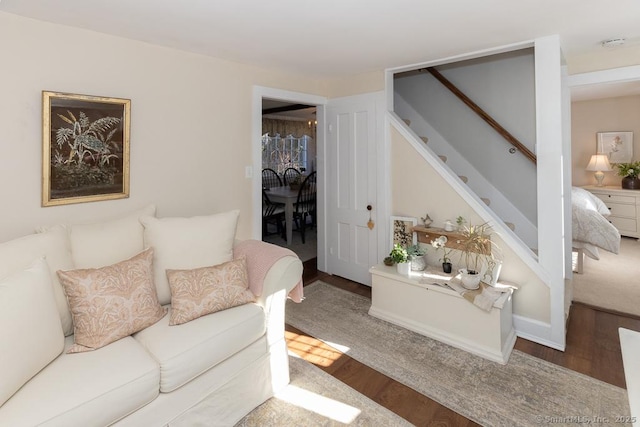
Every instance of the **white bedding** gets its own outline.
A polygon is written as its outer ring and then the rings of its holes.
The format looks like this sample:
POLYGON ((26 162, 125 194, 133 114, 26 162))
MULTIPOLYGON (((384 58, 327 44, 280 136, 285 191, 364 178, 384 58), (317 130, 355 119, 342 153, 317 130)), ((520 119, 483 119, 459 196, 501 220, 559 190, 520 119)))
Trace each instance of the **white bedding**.
POLYGON ((586 254, 595 259, 600 259, 597 250, 598 247, 616 254, 619 252, 620 242, 620 232, 604 217, 609 215, 609 211, 605 204, 598 198, 591 193, 581 188, 572 187, 572 221, 573 247, 577 249, 583 249, 586 254))

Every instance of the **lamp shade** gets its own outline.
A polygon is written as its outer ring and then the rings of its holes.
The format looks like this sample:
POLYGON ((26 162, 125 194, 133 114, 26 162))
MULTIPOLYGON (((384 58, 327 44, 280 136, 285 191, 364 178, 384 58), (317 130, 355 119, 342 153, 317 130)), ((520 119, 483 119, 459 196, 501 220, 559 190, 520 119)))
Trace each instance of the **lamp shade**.
POLYGON ((612 171, 607 155, 601 154, 592 155, 592 156, 585 170, 592 171, 612 171))

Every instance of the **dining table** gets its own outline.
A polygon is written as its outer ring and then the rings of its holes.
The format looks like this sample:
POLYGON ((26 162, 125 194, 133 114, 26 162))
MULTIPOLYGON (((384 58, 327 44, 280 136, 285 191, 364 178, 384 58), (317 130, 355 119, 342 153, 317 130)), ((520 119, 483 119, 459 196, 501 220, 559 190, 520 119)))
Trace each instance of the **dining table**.
POLYGON ((285 212, 285 219, 286 239, 287 245, 291 245, 292 241, 293 223, 293 213, 298 194, 298 190, 293 190, 288 186, 282 186, 272 187, 266 190, 269 200, 274 203, 280 203, 284 204, 285 212))

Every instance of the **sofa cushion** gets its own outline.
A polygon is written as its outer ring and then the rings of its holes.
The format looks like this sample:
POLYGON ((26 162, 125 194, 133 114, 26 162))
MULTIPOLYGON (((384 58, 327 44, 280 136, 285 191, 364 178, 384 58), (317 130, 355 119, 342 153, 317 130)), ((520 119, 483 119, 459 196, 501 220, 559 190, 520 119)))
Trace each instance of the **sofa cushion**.
POLYGON ((62 352, 64 345, 64 337, 54 297, 50 272, 44 258, 39 258, 27 269, 0 280, 0 350, 0 406, 28 381, 62 352))
POLYGON ((66 229, 62 226, 56 226, 43 233, 29 235, 0 244, 0 278, 2 278, 25 269, 36 259, 44 256, 51 273, 52 285, 59 317, 65 335, 73 334, 72 318, 64 291, 55 272, 60 269, 73 269, 74 267, 69 247, 69 243, 66 229))
MULTIPOLYGON (((149 354, 131 337, 127 337, 93 352, 70 354, 63 353, 14 395, 0 410, 0 426, 30 426, 39 425, 68 427, 94 425, 108 425, 148 403, 159 395, 159 369, 157 364, 149 354)), ((67 337, 64 348, 69 348, 73 343, 73 337, 67 337)))
POLYGON ((209 266, 222 263, 232 259, 235 234, 239 211, 235 210, 229 212, 212 215, 187 218, 167 218, 141 217, 140 221, 144 227, 144 239, 145 247, 153 247, 155 252, 154 265, 154 276, 159 300, 161 304, 169 304, 171 300, 171 294, 165 270, 170 269, 190 269, 209 266))
POLYGON ((88 224, 77 224, 68 226, 73 260, 76 268, 97 268, 110 265, 132 257, 145 249, 143 238, 143 228, 139 221, 141 216, 154 216, 156 212, 156 205, 150 205, 144 208, 119 218, 111 220, 88 224))
POLYGON ((265 312, 258 304, 250 303, 201 317, 181 325, 169 326, 170 314, 149 328, 141 331, 134 336, 152 355, 159 364, 161 373, 160 388, 161 392, 171 392, 249 345, 265 334, 265 312))
POLYGON ((169 325, 176 325, 188 322, 201 316, 255 301, 255 296, 248 288, 248 278, 246 257, 217 265, 189 270, 170 270, 166 271, 171 290, 171 313, 169 325))
POLYGON ((161 319, 166 313, 166 309, 160 306, 155 290, 152 265, 153 249, 148 249, 126 261, 97 269, 82 269, 57 272, 68 298, 73 318, 75 345, 67 351, 72 352, 87 351, 101 347, 146 328, 161 319))

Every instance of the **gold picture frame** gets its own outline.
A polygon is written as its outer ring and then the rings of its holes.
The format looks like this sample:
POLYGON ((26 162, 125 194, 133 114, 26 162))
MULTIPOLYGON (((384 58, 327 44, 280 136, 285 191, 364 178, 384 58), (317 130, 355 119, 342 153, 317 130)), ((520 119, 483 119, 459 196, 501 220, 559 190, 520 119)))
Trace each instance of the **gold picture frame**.
POLYGON ((129 197, 129 173, 130 99, 124 99, 43 91, 43 139, 42 162, 42 206, 51 206, 117 199, 129 197))

